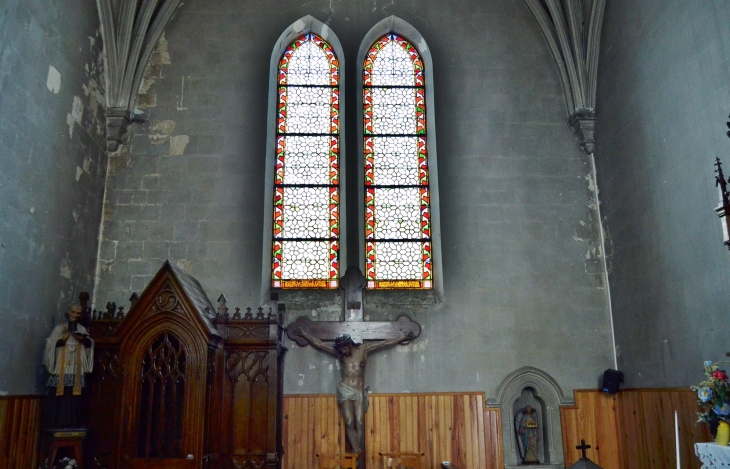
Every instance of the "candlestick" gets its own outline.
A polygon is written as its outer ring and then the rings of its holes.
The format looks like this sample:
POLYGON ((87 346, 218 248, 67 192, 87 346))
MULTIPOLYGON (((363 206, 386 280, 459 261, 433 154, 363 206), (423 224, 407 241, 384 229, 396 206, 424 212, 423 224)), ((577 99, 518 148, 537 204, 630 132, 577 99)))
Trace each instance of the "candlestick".
POLYGON ((678 413, 675 409, 675 433, 676 449, 676 453, 677 469, 681 469, 680 460, 680 453, 679 436, 678 413))

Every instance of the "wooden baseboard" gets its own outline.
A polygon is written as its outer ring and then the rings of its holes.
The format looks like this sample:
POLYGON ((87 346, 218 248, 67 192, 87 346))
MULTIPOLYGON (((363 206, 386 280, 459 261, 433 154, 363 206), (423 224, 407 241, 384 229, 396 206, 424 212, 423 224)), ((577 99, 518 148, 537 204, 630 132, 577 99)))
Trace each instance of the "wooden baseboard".
POLYGON ((43 396, 31 395, 33 396, 0 396, 0 469, 34 469, 38 467, 39 461, 39 446, 43 396))

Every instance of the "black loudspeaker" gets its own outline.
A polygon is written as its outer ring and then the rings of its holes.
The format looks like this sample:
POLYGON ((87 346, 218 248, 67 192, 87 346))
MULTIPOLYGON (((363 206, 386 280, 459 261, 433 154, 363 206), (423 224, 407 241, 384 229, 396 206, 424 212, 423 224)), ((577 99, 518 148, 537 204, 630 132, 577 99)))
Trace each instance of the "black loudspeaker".
POLYGON ((617 394, 619 390, 620 386, 624 381, 624 377, 623 373, 617 370, 612 369, 608 369, 604 372, 602 386, 602 391, 612 394, 617 394))

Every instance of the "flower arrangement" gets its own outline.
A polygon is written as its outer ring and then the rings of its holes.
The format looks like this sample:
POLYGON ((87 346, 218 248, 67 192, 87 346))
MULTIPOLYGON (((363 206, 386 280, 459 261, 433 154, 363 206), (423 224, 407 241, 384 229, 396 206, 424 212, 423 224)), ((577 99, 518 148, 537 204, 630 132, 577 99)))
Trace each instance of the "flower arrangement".
POLYGON ((704 361, 704 371, 707 379, 701 382, 696 386, 691 386, 692 390, 697 392, 698 398, 698 404, 702 411, 697 413, 699 418, 698 422, 704 422, 710 425, 715 424, 720 420, 730 423, 730 386, 727 373, 718 366, 720 363, 730 364, 730 362, 725 361, 714 363, 710 361, 704 361))

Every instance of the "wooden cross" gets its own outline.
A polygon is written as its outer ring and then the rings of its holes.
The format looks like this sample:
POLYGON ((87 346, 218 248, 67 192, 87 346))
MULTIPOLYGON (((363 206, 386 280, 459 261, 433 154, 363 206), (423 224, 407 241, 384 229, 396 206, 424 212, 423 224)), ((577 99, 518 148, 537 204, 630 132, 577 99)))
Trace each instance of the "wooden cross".
POLYGON ((374 340, 385 340, 403 336, 411 331, 417 338, 420 334, 421 328, 419 324, 406 316, 401 316, 395 321, 363 321, 362 292, 366 284, 365 278, 357 267, 350 267, 341 281, 341 287, 344 291, 345 309, 345 321, 312 321, 305 317, 300 317, 287 327, 287 337, 302 347, 309 345, 305 338, 293 333, 298 327, 323 341, 332 341, 341 334, 348 334, 356 342, 361 343, 374 340))
POLYGON ((587 459, 586 456, 586 449, 592 448, 591 447, 591 445, 586 445, 584 439, 581 439, 581 445, 577 446, 576 445, 576 449, 580 449, 582 452, 582 458, 580 459, 587 459))
MULTIPOLYGON (((350 267, 340 282, 341 287, 344 291, 345 313, 344 321, 312 321, 305 317, 300 317, 287 327, 287 337, 302 347, 309 345, 309 341, 304 336, 295 333, 299 328, 320 341, 334 341, 337 336, 348 333, 354 342, 362 344, 368 340, 379 341, 404 337, 403 346, 420 335, 421 328, 419 324, 405 316, 401 316, 395 321, 363 321, 362 292, 366 284, 366 280, 359 269, 355 267, 350 267), (409 339, 405 338, 408 334, 409 339)), ((363 446, 358 461, 358 469, 365 469, 366 454, 363 446)))

